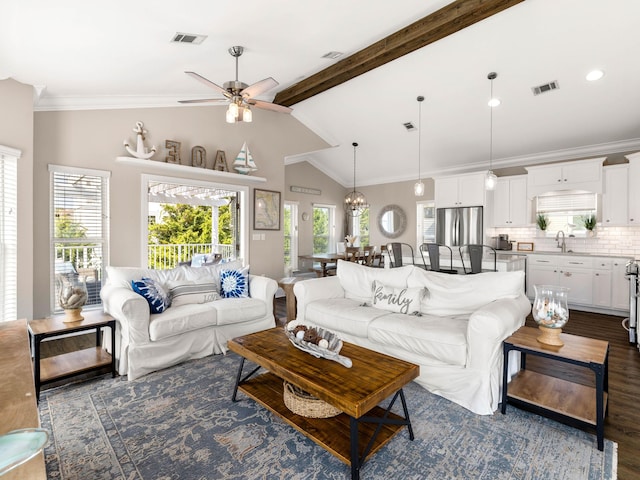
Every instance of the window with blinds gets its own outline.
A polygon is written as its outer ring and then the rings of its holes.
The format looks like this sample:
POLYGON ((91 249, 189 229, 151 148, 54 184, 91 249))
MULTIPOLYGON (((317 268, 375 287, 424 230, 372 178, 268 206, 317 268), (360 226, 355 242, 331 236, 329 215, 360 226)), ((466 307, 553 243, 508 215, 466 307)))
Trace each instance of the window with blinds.
POLYGON ((19 153, 15 155, 3 153, 5 149, 0 147, 0 321, 17 320, 17 164, 19 153))
POLYGON ((570 194, 538 196, 536 202, 536 213, 545 215, 549 220, 549 225, 547 229, 547 235, 555 235, 557 231, 562 230, 568 235, 586 235, 586 230, 584 225, 584 221, 587 216, 596 215, 597 209, 597 195, 594 193, 576 193, 570 194))
POLYGON ((109 172, 50 165, 51 217, 51 254, 53 266, 50 286, 52 311, 58 312, 62 310, 57 301, 55 275, 60 274, 76 273, 85 277, 88 293, 87 307, 101 305, 100 293, 103 277, 103 266, 107 263, 108 243, 108 188, 109 172))

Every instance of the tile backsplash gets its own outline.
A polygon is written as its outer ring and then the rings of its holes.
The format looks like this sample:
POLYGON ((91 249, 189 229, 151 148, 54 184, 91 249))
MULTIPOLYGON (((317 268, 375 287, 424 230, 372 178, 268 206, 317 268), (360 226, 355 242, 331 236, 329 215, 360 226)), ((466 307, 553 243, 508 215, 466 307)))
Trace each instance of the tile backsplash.
MULTIPOLYGON (((640 260, 640 227, 600 227, 596 227, 596 236, 591 238, 577 237, 566 237, 566 245, 568 250, 593 254, 614 255, 633 257, 640 260)), ((509 234, 509 241, 520 242, 534 242, 534 251, 538 252, 543 251, 553 253, 560 251, 555 240, 555 232, 549 233, 553 235, 549 237, 542 237, 535 227, 491 228, 486 230, 489 237, 496 236, 500 234, 509 234)), ((515 242, 512 250, 516 250, 517 246, 515 242)))

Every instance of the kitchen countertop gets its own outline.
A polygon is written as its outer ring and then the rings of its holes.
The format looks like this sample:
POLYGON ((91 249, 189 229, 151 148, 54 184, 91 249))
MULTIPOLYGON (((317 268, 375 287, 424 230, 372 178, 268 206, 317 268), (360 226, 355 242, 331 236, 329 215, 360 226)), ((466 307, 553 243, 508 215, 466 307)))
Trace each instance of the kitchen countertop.
POLYGON ((497 250, 498 258, 502 255, 516 255, 520 256, 525 255, 545 255, 568 256, 589 256, 598 257, 621 258, 626 258, 630 259, 634 257, 632 255, 616 254, 595 253, 591 252, 565 252, 565 253, 558 251, 541 251, 521 252, 523 251, 515 252, 501 251, 497 250))

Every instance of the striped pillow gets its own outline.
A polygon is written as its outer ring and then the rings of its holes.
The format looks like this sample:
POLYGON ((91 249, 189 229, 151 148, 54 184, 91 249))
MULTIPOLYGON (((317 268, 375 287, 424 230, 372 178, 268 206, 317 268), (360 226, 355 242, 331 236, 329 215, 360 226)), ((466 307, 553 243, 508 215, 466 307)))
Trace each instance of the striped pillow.
POLYGON ((178 306, 186 304, 197 304, 211 302, 220 298, 215 283, 206 282, 198 283, 191 281, 182 281, 178 282, 170 282, 169 291, 172 306, 178 306))

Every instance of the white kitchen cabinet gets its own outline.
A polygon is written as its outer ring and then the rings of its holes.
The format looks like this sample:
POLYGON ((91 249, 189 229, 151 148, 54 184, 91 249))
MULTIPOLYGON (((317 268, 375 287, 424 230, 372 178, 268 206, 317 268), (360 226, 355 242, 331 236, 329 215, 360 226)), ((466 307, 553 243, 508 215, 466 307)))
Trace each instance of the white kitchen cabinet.
POLYGON ((628 225, 629 217, 629 164, 621 164, 606 167, 603 169, 604 173, 604 189, 602 197, 602 226, 608 226, 628 225))
POLYGON ((456 207, 485 206, 485 186, 484 181, 485 177, 485 173, 474 173, 438 178, 435 179, 435 204, 437 208, 456 207))
POLYGON ((602 193, 602 164, 606 157, 594 159, 566 162, 550 165, 526 167, 528 174, 527 191, 529 198, 545 193, 553 191, 572 190, 583 190, 598 193, 602 193))
POLYGON ((560 256, 530 255, 528 261, 527 295, 531 298, 535 297, 534 285, 543 284, 559 285, 569 288, 568 298, 569 304, 576 304, 591 305, 593 296, 592 291, 592 275, 591 260, 587 257, 560 256))
POLYGON ((569 288, 568 300, 570 305, 577 305, 612 310, 629 311, 629 286, 625 276, 626 264, 631 258, 619 257, 603 257, 572 255, 548 255, 532 254, 527 256, 527 295, 531 298, 535 298, 534 284, 548 284, 564 286, 569 288))
POLYGON ((598 307, 609 308, 611 307, 612 295, 612 273, 611 269, 613 263, 611 258, 592 258, 593 274, 593 283, 592 287, 593 291, 593 305, 598 307))
MULTIPOLYGON (((629 188, 628 197, 628 225, 640 225, 640 190, 637 186, 637 183, 630 183, 631 188, 629 188)), ((637 179, 640 178, 640 152, 625 156, 629 161, 629 178, 631 182, 637 182, 637 179)))
POLYGON ((534 263, 528 259, 528 265, 526 277, 527 277, 526 286, 526 292, 529 298, 535 298, 535 292, 534 285, 558 285, 558 270, 551 260, 541 260, 534 263))
POLYGON ((499 177, 493 196, 493 225, 496 227, 508 226, 506 227, 525 226, 529 224, 529 207, 530 202, 526 195, 527 183, 527 175, 520 175, 511 177, 499 177))
POLYGON ((593 304, 593 276, 590 259, 582 259, 570 257, 564 260, 560 266, 559 284, 570 289, 568 296, 569 303, 588 305, 593 304))
POLYGON ((631 258, 615 258, 612 260, 611 293, 611 307, 615 309, 624 310, 629 310, 629 281, 625 275, 627 262, 631 260, 631 258))

